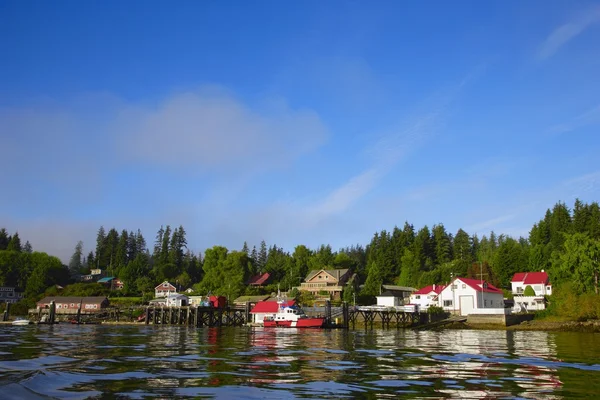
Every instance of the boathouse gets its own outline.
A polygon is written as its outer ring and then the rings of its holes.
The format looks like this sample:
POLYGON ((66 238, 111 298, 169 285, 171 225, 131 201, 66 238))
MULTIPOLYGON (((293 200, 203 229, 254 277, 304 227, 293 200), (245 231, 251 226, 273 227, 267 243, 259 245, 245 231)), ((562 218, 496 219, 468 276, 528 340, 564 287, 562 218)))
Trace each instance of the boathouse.
MULTIPOLYGON (((263 323, 264 318, 267 316, 274 316, 277 312, 279 307, 279 303, 273 299, 269 301, 260 301, 254 306, 250 312, 252 316, 252 322, 257 323, 263 323)), ((284 301, 283 306, 291 306, 295 304, 295 300, 289 300, 285 302, 284 301)))
POLYGON ((510 309, 505 309, 504 306, 503 292, 499 289, 483 280, 465 278, 457 277, 447 286, 441 291, 438 300, 441 307, 446 311, 465 316, 472 314, 486 314, 491 315, 496 314, 503 315, 510 312, 510 309))
POLYGON ((54 302, 56 306, 56 312, 65 314, 77 312, 77 311, 81 305, 81 312, 95 312, 103 310, 109 306, 109 301, 106 296, 84 297, 65 297, 60 296, 56 297, 46 297, 36 303, 37 307, 41 309, 50 307, 51 302, 54 302))

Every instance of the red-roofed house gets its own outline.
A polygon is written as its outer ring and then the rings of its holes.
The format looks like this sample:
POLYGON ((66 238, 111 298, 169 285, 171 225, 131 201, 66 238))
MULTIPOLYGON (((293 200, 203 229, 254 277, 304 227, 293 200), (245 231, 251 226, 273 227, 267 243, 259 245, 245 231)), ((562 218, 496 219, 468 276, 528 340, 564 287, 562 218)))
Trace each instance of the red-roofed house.
POLYGON ((504 309, 504 303, 503 292, 499 289, 488 283, 480 280, 457 277, 447 286, 441 291, 438 297, 439 304, 444 310, 465 316, 471 314, 503 314, 510 313, 510 309, 504 309))
MULTIPOLYGON (((256 323, 263 323, 264 318, 267 316, 273 316, 277 313, 279 305, 274 299, 270 301, 260 301, 254 306, 250 312, 252 314, 253 322, 256 323)), ((284 306, 290 306, 295 304, 295 300, 289 300, 282 305, 284 306)))
POLYGON ((247 285, 254 287, 261 287, 265 285, 268 281, 270 277, 270 273, 262 273, 264 274, 255 275, 250 278, 247 283, 247 285))
POLYGON ((552 294, 552 285, 550 284, 548 274, 543 270, 540 272, 521 272, 514 275, 511 281, 511 286, 514 297, 514 311, 519 312, 524 312, 534 310, 541 310, 545 309, 546 303, 544 296, 552 294), (525 296, 523 295, 527 286, 531 287, 535 293, 535 296, 525 296))
POLYGON ((431 306, 439 306, 438 299, 439 295, 445 287, 445 285, 435 285, 430 285, 423 288, 414 292, 410 296, 410 304, 418 305, 418 310, 423 311, 427 310, 431 306))

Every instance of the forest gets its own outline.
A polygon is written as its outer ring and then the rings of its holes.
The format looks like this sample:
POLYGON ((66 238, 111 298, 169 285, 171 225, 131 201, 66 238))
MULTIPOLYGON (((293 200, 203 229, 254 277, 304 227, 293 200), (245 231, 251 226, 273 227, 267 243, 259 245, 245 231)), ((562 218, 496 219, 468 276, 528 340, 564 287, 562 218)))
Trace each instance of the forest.
POLYGON ((357 276, 342 296, 349 301, 356 293, 362 302, 369 302, 378 294, 382 284, 394 284, 418 288, 435 283, 447 283, 455 276, 481 278, 503 289, 509 289, 511 276, 517 272, 546 270, 550 275, 552 284, 563 296, 571 296, 569 302, 578 304, 593 314, 600 316, 600 308, 597 304, 600 245, 600 207, 596 201, 589 204, 576 200, 571 210, 564 202, 557 202, 531 229, 528 237, 515 238, 493 232, 480 238, 461 229, 451 234, 442 223, 417 229, 409 223, 375 233, 367 245, 354 245, 334 251, 327 243, 313 249, 299 244, 290 252, 274 244, 269 246, 263 241, 250 249, 247 243, 234 250, 219 245, 205 250, 204 254, 196 254, 189 250, 185 229, 181 226, 174 228, 168 225, 159 227, 150 249, 140 230, 133 231, 99 228, 94 249, 85 254, 83 242, 76 243, 69 264, 65 265, 56 257, 34 250, 29 242, 22 245, 18 233, 10 234, 4 229, 0 229, 0 286, 15 286, 24 290, 27 301, 31 304, 50 287, 72 283, 79 276, 97 268, 106 270, 107 275, 120 278, 126 284, 120 295, 151 296, 154 286, 167 279, 183 288, 192 287, 199 294, 213 293, 233 298, 245 294, 258 294, 256 289, 248 288, 244 283, 254 274, 269 272, 272 278, 270 285, 262 291, 274 291, 279 284, 283 291, 299 285, 311 269, 350 268, 357 276))

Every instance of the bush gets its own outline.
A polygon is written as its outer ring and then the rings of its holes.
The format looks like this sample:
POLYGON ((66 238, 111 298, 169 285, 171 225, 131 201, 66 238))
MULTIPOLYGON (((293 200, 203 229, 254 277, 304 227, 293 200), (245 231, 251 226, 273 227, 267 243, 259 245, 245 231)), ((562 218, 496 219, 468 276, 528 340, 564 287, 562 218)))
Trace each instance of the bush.
POLYGON ((427 309, 427 313, 430 314, 435 315, 442 314, 445 312, 443 308, 438 306, 431 306, 427 309))
POLYGON ((526 296, 534 296, 536 295, 534 289, 529 285, 527 285, 524 291, 523 295, 526 296))

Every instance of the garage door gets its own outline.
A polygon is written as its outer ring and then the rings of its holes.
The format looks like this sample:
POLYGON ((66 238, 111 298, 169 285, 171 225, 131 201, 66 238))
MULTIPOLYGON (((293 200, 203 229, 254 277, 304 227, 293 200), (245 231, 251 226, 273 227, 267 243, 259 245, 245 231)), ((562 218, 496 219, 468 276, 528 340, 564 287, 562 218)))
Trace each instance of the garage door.
POLYGON ((460 313, 462 316, 466 316, 472 313, 474 308, 474 305, 473 296, 460 296, 460 313))

